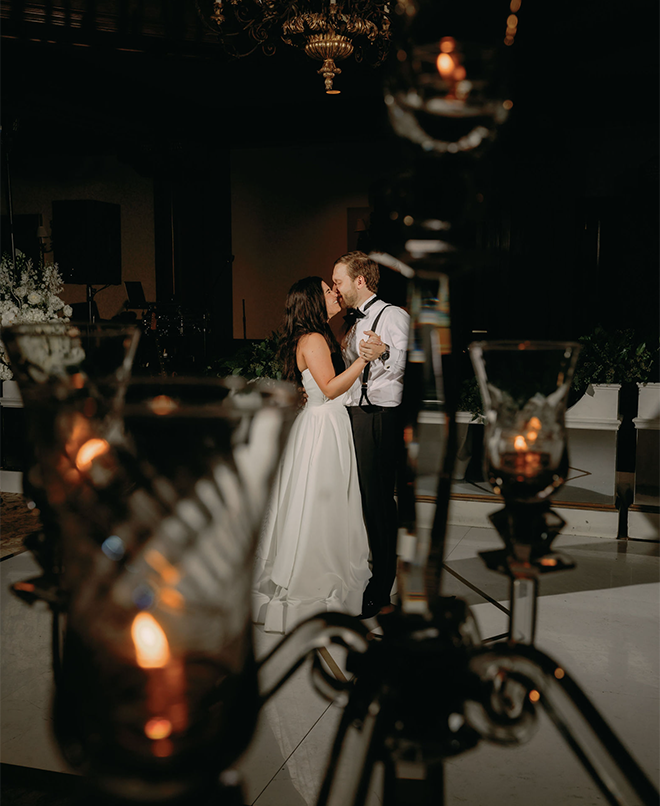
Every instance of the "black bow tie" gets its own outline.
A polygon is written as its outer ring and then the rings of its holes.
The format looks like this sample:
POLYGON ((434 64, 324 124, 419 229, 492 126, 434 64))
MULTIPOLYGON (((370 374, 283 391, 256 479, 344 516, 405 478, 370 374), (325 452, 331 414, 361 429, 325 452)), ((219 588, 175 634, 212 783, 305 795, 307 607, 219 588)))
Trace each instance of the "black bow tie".
POLYGON ((346 313, 344 317, 344 322, 346 327, 349 328, 353 326, 358 319, 365 318, 366 314, 358 309, 353 308, 349 308, 346 313))
POLYGON ((364 312, 355 308, 348 308, 344 318, 344 322, 347 329, 353 326, 357 320, 364 318, 366 315, 366 311, 379 299, 376 297, 371 300, 365 305, 364 312))

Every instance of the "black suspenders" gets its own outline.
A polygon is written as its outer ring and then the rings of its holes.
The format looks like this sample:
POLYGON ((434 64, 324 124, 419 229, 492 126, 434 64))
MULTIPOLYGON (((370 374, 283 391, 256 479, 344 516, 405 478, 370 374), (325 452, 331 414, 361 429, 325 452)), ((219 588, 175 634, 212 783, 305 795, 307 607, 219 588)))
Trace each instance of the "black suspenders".
MULTIPOLYGON (((367 394, 367 388, 369 373, 371 362, 369 362, 365 368, 362 375, 361 392, 360 400, 358 405, 362 406, 364 401, 367 405, 372 406, 367 394)), ((376 327, 384 310, 388 307, 392 307, 392 304, 386 304, 378 313, 374 322, 370 329, 374 332, 376 332, 376 327)))

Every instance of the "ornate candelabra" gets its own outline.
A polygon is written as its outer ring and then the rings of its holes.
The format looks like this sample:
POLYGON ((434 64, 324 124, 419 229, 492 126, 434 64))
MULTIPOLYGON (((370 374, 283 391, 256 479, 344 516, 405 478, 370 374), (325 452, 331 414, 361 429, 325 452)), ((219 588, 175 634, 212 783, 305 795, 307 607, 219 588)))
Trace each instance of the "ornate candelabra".
MULTIPOLYGON (((391 806, 443 804, 443 761, 471 749, 484 740, 512 747, 534 737, 540 707, 546 712, 611 805, 650 806, 658 802, 658 792, 563 665, 533 647, 537 578, 540 573, 572 567, 571 559, 550 550, 552 541, 564 522, 549 509, 548 498, 565 480, 568 466, 563 416, 577 351, 574 343, 474 343, 470 351, 481 383, 487 414, 485 443, 487 472, 495 488, 505 496, 506 507, 491 518, 506 542, 506 550, 482 554, 490 566, 511 576, 512 639, 484 647, 466 602, 440 595, 447 467, 452 463, 446 459, 438 464, 438 499, 435 521, 425 534, 409 505, 419 469, 421 430, 408 425, 403 497, 399 582, 401 607, 382 620, 383 640, 373 640, 350 618, 333 614, 313 619, 298 628, 264 660, 261 670, 268 678, 287 654, 303 653, 332 641, 349 648, 347 667, 356 677, 342 687, 317 668, 321 691, 345 705, 317 806, 359 806, 365 802, 377 764, 383 766, 383 800, 391 806)), ((438 391, 443 388, 440 358, 446 321, 441 314, 442 295, 429 294, 429 279, 413 283, 414 315, 409 359, 418 401, 418 427, 434 406, 440 409, 438 391)), ((291 674, 286 668, 265 690, 274 691, 291 674)))

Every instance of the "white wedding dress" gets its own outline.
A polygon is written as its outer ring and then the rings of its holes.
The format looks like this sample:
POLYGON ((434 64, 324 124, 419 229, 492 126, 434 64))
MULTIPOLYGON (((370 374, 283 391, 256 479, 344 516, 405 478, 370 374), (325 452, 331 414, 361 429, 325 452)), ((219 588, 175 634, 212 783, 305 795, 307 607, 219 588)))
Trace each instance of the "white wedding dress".
POLYGON ((265 631, 287 633, 299 622, 315 614, 331 610, 357 615, 361 612, 363 592, 371 575, 368 564, 369 547, 363 517, 354 446, 349 416, 344 404, 344 394, 331 401, 324 396, 309 371, 305 369, 301 374, 308 401, 294 423, 277 473, 257 548, 253 589, 253 622, 264 625, 265 631))

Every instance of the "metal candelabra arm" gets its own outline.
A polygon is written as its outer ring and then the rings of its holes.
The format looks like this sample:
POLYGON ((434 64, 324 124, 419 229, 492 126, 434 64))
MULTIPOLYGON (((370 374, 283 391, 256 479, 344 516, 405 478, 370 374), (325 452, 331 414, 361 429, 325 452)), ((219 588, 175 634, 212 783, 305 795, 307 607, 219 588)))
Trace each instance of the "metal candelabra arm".
MULTIPOLYGON (((261 701, 262 705, 281 688, 281 687, 304 662, 310 654, 325 648, 333 644, 341 645, 357 656, 365 653, 369 646, 368 640, 369 632, 359 620, 344 613, 329 612, 311 618, 299 624, 274 647, 258 664, 257 671, 261 701)), ((341 704, 345 704, 349 698, 344 693, 351 683, 344 684, 331 677, 324 671, 319 663, 315 663, 317 689, 324 696, 332 700, 340 699, 341 704)))
MULTIPOLYGON (((614 806, 657 806, 660 794, 577 683, 558 662, 532 646, 503 644, 487 649, 477 649, 469 660, 468 669, 492 688, 501 681, 503 675, 511 678, 524 688, 525 699, 544 708, 566 741, 605 796, 608 802, 614 806)), ((475 716, 475 711, 469 707, 466 712, 469 720, 475 716)))

